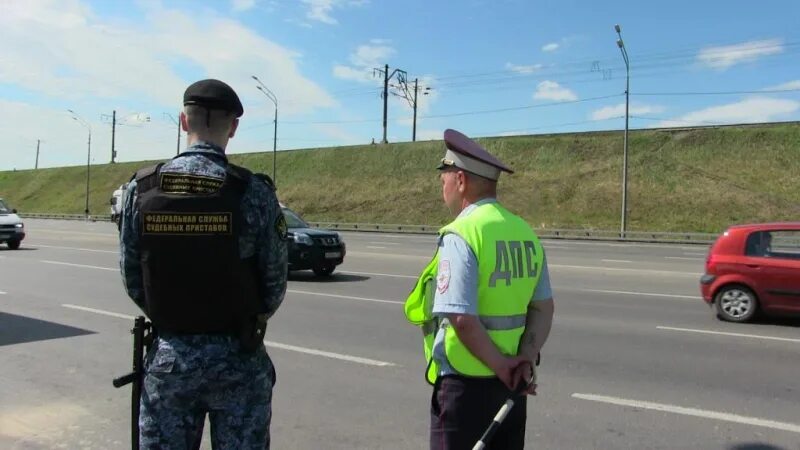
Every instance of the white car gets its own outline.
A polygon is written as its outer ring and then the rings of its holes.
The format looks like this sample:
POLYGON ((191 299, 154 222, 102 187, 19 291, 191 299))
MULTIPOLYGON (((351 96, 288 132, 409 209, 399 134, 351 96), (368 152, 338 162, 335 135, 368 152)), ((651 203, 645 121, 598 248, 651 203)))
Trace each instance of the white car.
POLYGON ((119 226, 119 222, 121 214, 123 203, 123 196, 127 187, 127 183, 119 186, 119 188, 114 191, 110 200, 110 205, 111 220, 119 226))
POLYGON ((25 236, 24 224, 18 215, 16 209, 11 209, 0 197, 0 244, 6 243, 10 249, 15 250, 19 248, 25 236))

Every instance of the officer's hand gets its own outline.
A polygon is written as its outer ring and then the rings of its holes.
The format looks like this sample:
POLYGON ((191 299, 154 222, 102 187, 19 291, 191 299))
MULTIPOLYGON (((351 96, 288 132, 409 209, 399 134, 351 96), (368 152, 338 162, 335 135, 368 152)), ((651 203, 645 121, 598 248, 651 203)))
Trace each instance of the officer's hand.
POLYGON ((525 358, 520 356, 515 356, 513 357, 505 357, 501 359, 493 369, 498 378, 504 383, 509 390, 514 390, 518 377, 517 373, 520 365, 529 365, 529 361, 525 358))
POLYGON ((527 386, 522 392, 522 394, 533 395, 537 394, 536 390, 537 386, 536 382, 537 380, 537 375, 535 365, 529 361, 524 364, 519 365, 515 371, 514 378, 516 387, 523 385, 527 386))

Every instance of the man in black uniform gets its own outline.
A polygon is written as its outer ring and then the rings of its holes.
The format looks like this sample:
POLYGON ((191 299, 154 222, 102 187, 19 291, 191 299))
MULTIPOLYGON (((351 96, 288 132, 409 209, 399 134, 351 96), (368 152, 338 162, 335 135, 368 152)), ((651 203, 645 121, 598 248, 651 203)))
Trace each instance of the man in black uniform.
POLYGON ((200 441, 206 413, 210 419, 212 446, 216 449, 268 449, 272 390, 275 380, 275 371, 263 343, 267 320, 276 312, 285 295, 287 274, 286 224, 270 180, 228 163, 224 150, 236 131, 243 108, 233 88, 218 80, 209 79, 196 82, 185 90, 181 126, 188 134, 188 148, 170 161, 138 171, 128 187, 122 212, 120 241, 122 278, 128 295, 146 313, 157 331, 157 338, 146 358, 140 417, 140 446, 145 449, 193 449, 200 441))

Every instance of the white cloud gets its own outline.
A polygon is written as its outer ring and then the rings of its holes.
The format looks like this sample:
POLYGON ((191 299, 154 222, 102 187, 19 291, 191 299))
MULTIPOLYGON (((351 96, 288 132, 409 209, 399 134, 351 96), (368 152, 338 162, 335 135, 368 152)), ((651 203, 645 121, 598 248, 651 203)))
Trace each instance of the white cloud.
POLYGON ((554 42, 553 43, 549 43, 545 45, 541 48, 542 51, 547 52, 552 52, 558 50, 561 44, 554 42))
POLYGON ((252 8, 256 5, 256 0, 231 0, 231 4, 234 11, 241 12, 246 11, 252 8))
POLYGON ((337 8, 348 7, 358 7, 363 6, 369 3, 369 0, 302 0, 302 2, 308 6, 308 10, 305 16, 309 19, 331 25, 338 24, 338 20, 331 15, 332 11, 337 8))
POLYGON ((755 61, 762 57, 781 53, 784 49, 782 39, 770 39, 766 40, 753 41, 727 46, 709 47, 700 51, 697 56, 697 60, 704 65, 708 67, 720 70, 725 70, 737 64, 755 61))
POLYGON ((333 124, 316 124, 312 127, 318 131, 318 132, 334 141, 339 145, 344 145, 365 144, 364 139, 349 132, 340 126, 333 124))
MULTIPOLYGON (((592 112, 591 117, 592 120, 603 120, 617 117, 624 116, 625 112, 625 103, 621 103, 616 105, 603 107, 592 112)), ((629 115, 643 115, 664 112, 664 107, 657 105, 631 104, 629 108, 629 115)))
POLYGON ((780 119, 782 117, 800 110, 800 101, 759 96, 755 96, 733 103, 711 107, 691 112, 670 120, 659 122, 653 126, 658 127, 667 127, 732 123, 751 123, 768 122, 780 119))
POLYGON ((790 81, 782 84, 766 88, 765 90, 789 90, 800 89, 800 80, 793 80, 795 81, 790 81))
POLYGON ((511 63, 506 63, 506 69, 517 73, 524 74, 531 74, 543 68, 543 64, 523 65, 518 65, 511 63))
POLYGON ((373 75, 372 70, 365 67, 357 68, 341 65, 335 65, 333 69, 333 75, 337 78, 345 80, 356 81, 367 83, 374 83, 377 78, 373 75))
MULTIPOLYGON (((119 116, 124 109, 150 114, 154 121, 161 121, 162 110, 174 112, 180 107, 182 93, 191 82, 204 78, 218 78, 230 84, 238 93, 245 107, 243 129, 259 118, 271 116, 272 108, 254 87, 251 75, 255 74, 284 101, 281 111, 283 117, 335 105, 334 101, 325 90, 302 74, 299 66, 300 54, 265 38, 239 22, 223 18, 207 10, 189 15, 181 10, 166 9, 158 2, 142 2, 144 18, 134 23, 117 18, 101 17, 80 0, 44 0, 24 2, 4 2, 0 23, 4 38, 0 40, 0 82, 17 92, 31 93, 33 98, 44 97, 47 106, 18 102, 3 108, 4 117, 0 122, 0 168, 12 167, 18 150, 41 138, 48 142, 42 161, 64 164, 78 163, 81 158, 68 137, 84 134, 70 119, 64 126, 52 126, 45 118, 61 118, 70 107, 91 122, 115 108, 119 116), (26 126, 27 122, 39 125, 32 129, 26 126)), ((156 124, 146 124, 140 128, 122 127, 118 129, 120 157, 125 160, 138 160, 164 154, 160 147, 174 147, 174 127, 166 127, 163 134, 158 133, 156 124), (125 147, 136 140, 143 145, 125 147)), ((93 147, 100 144, 111 127, 93 123, 93 147)), ((236 149, 248 140, 247 133, 232 143, 236 149)))
POLYGON ((443 130, 435 129, 428 129, 420 130, 418 127, 417 134, 417 141, 436 140, 443 140, 443 130))
POLYGON ((373 76, 373 69, 383 67, 391 56, 395 54, 395 50, 388 45, 389 41, 378 39, 373 39, 370 44, 360 45, 349 57, 352 66, 347 66, 339 64, 335 65, 333 69, 333 75, 338 78, 348 80, 374 84, 383 79, 378 80, 378 77, 373 76))
POLYGON ((537 85, 537 89, 533 96, 534 99, 542 100, 544 99, 558 101, 573 101, 578 99, 578 96, 571 90, 563 87, 556 82, 547 80, 541 82, 537 85))

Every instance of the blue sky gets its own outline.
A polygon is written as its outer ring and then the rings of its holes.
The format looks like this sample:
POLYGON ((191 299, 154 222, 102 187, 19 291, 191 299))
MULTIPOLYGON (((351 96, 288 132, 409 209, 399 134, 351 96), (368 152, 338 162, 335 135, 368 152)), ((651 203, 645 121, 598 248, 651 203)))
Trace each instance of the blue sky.
MULTIPOLYGON (((111 128, 106 117, 115 109, 121 124, 117 129, 116 146, 119 161, 166 158, 175 154, 176 129, 168 115, 177 116, 183 91, 190 82, 209 77, 223 79, 235 88, 246 106, 239 132, 228 148, 233 153, 272 150, 272 104, 255 88, 255 74, 279 97, 278 150, 380 142, 382 135, 381 79, 372 70, 385 64, 406 71, 409 84, 416 78, 430 91, 418 101, 417 139, 440 139, 443 129, 454 128, 473 136, 507 135, 623 128, 625 68, 613 24, 620 23, 631 63, 631 127, 800 120, 800 1, 711 1, 633 2, 486 0, 393 2, 378 0, 152 0, 130 1, 72 0, 0 0, 0 140, 0 170, 33 167, 37 140, 41 140, 40 167, 85 164, 87 131, 65 111, 74 110, 91 126, 93 162, 104 163, 110 159, 111 128)), ((390 96, 388 141, 411 141, 411 107, 406 99, 390 96)))

